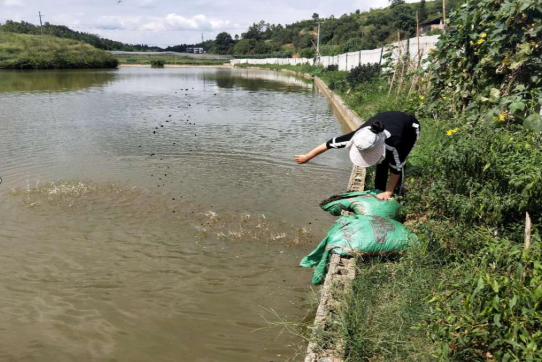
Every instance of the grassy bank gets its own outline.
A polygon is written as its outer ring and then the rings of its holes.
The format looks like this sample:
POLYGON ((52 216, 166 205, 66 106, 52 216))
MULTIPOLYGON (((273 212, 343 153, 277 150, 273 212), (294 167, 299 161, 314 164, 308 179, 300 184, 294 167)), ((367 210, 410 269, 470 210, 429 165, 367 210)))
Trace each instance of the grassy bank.
POLYGON ((542 46, 531 39, 542 34, 542 15, 532 1, 518 0, 518 8, 490 0, 469 1, 451 20, 450 27, 430 57, 427 71, 416 71, 390 87, 390 75, 369 76, 369 68, 348 73, 307 66, 283 67, 319 76, 364 119, 384 110, 400 110, 416 114, 422 126, 421 138, 408 160, 405 196, 399 197, 404 207, 404 223, 418 235, 422 247, 396 260, 368 258, 361 261, 352 292, 341 296, 340 324, 336 328, 347 343, 347 361, 542 361, 542 355, 542 244, 541 236, 542 212, 542 118, 539 113, 542 102, 542 46))
POLYGON ((154 56, 149 56, 136 55, 128 57, 117 57, 119 64, 139 64, 146 65, 151 64, 152 61, 157 59, 165 61, 165 64, 172 65, 222 65, 229 62, 226 60, 214 59, 196 59, 176 57, 162 56, 158 57, 154 56))
POLYGON ((58 38, 57 37, 19 34, 4 32, 0 32, 0 69, 67 69, 90 68, 115 68, 119 62, 107 52, 95 48, 87 44, 78 41, 58 38))

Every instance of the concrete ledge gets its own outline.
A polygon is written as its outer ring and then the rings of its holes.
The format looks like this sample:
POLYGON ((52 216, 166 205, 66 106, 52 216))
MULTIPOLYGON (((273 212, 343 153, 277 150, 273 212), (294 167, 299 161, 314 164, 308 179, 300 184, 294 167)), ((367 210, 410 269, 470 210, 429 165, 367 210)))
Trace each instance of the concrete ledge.
POLYGON ((351 131, 355 130, 360 127, 363 123, 363 121, 354 111, 347 107, 341 97, 337 95, 327 87, 327 86, 319 77, 314 77, 314 81, 317 86, 321 92, 327 96, 331 103, 341 116, 343 120, 347 125, 351 131))
MULTIPOLYGON (((335 295, 351 292, 351 283, 356 275, 357 257, 342 257, 337 254, 332 254, 330 259, 325 281, 321 289, 319 304, 312 329, 313 341, 309 342, 304 362, 343 362, 345 352, 345 342, 341 339, 336 330, 340 309, 340 304, 335 295), (326 340, 325 344, 319 345, 318 337, 322 334, 333 337, 333 343, 326 340)), ((318 88, 328 99, 350 131, 358 128, 364 122, 356 113, 347 107, 342 99, 332 91, 328 87, 320 78, 286 69, 272 69, 257 67, 243 67, 243 69, 268 70, 278 71, 313 80, 318 88)), ((366 170, 354 165, 349 181, 347 191, 364 191, 366 170)))

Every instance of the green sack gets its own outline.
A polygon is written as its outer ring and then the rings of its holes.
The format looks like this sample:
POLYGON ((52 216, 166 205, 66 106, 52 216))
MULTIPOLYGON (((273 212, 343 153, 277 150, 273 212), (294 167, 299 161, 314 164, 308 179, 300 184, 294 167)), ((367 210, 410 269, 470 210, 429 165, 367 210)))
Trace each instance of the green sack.
POLYGON ((367 190, 369 191, 357 192, 346 192, 339 195, 334 195, 320 203, 320 207, 325 211, 327 211, 333 215, 340 217, 342 210, 352 212, 358 215, 374 215, 389 218, 397 220, 401 205, 394 199, 390 199, 386 201, 379 200, 376 196, 382 192, 378 190, 367 190))
POLYGON ((349 215, 340 217, 328 232, 326 236, 313 252, 302 259, 300 266, 307 267, 317 266, 313 274, 312 284, 319 284, 324 282, 330 251, 344 256, 351 256, 355 254, 384 255, 407 250, 418 245, 417 237, 404 226, 395 220, 373 215, 349 215))

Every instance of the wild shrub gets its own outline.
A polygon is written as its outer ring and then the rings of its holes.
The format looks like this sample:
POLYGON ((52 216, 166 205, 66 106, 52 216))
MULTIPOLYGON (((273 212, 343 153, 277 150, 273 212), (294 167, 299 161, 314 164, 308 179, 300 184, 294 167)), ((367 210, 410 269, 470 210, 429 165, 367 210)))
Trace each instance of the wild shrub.
POLYGON ((153 59, 149 62, 151 63, 151 67, 156 68, 163 68, 166 62, 162 59, 153 59))
POLYGON ((495 126, 491 124, 478 124, 452 127, 441 136, 440 149, 430 151, 432 155, 430 163, 422 165, 424 176, 433 180, 430 188, 426 190, 425 195, 444 217, 452 217, 458 222, 463 222, 473 225, 487 225, 498 228, 502 228, 501 232, 508 230, 516 223, 522 223, 526 212, 530 213, 537 222, 542 222, 542 173, 539 168, 542 163, 542 150, 535 144, 539 141, 537 134, 517 126, 511 129, 495 126))
POLYGON ((347 81, 351 88, 355 88, 359 85, 369 82, 373 81, 380 73, 381 69, 380 65, 376 63, 371 63, 369 64, 363 64, 356 67, 350 70, 350 71, 346 77, 346 81, 347 81))
POLYGON ((542 351, 539 347, 542 343, 542 333, 540 329, 542 318, 540 311, 542 300, 542 250, 540 246, 540 239, 529 249, 525 250, 522 245, 502 239, 497 242, 490 242, 478 256, 469 262, 469 267, 462 265, 451 272, 445 280, 444 292, 439 293, 429 301, 435 318, 432 322, 432 333, 435 340, 439 341, 438 353, 443 359, 455 361, 542 361, 542 351))
POLYGON ((542 98, 542 4, 540 0, 527 0, 503 1, 483 0, 479 1, 469 0, 451 15, 450 25, 447 31, 440 39, 436 49, 430 56, 430 103, 426 105, 426 109, 442 114, 447 111, 448 115, 463 111, 467 121, 483 120, 522 124, 542 132, 542 119, 539 114, 542 98))
POLYGON ((327 72, 328 71, 338 71, 338 65, 334 64, 331 64, 326 67, 327 72))
POLYGON ((469 0, 450 17, 449 27, 430 56, 428 69, 429 89, 421 98, 420 113, 443 119, 439 121, 428 119, 422 125, 422 133, 429 129, 437 130, 416 151, 413 159, 416 163, 414 190, 406 196, 411 213, 427 217, 424 233, 447 263, 448 277, 444 279, 433 299, 431 326, 440 360, 465 361, 542 361, 542 354, 538 347, 542 341, 541 325, 542 277, 540 238, 542 219, 542 154, 541 143, 542 119, 539 114, 542 101, 542 13, 540 0, 495 1, 487 0, 469 0), (532 216, 533 250, 523 250, 526 212, 532 216))
POLYGON ((305 48, 300 51, 300 56, 303 58, 314 58, 316 54, 316 49, 312 48, 305 48))

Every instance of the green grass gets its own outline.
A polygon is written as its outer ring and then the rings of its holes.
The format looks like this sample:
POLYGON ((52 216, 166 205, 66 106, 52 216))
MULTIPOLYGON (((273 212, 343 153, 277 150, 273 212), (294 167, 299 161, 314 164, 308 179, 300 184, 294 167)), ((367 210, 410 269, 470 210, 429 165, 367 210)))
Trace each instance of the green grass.
POLYGON ((428 317, 429 311, 425 304, 425 299, 430 295, 440 271, 415 259, 422 256, 417 255, 404 258, 400 261, 383 261, 378 259, 370 259, 361 263, 358 275, 353 284, 353 292, 345 296, 343 300, 342 322, 340 330, 342 335, 347 341, 347 361, 408 361, 417 362, 432 361, 432 344, 420 321, 428 317))
POLYGON ((225 60, 202 59, 198 59, 184 58, 168 56, 162 56, 158 57, 154 55, 154 56, 135 55, 128 57, 119 57, 117 58, 120 64, 140 64, 144 65, 151 64, 152 60, 157 59, 165 60, 165 64, 170 65, 210 65, 208 66, 217 65, 222 65, 229 62, 225 60))
POLYGON ((267 64, 238 64, 234 67, 244 68, 251 67, 255 67, 264 69, 277 70, 283 69, 312 75, 316 75, 314 73, 324 68, 313 66, 307 64, 289 65, 267 64))
MULTIPOLYGON (((318 76, 354 110, 364 119, 383 111, 398 110, 416 114, 422 126, 421 138, 411 154, 407 165, 406 194, 398 199, 404 206, 405 224, 419 237, 421 248, 396 260, 373 259, 361 264, 358 277, 354 280, 353 291, 336 296, 341 301, 340 320, 332 329, 334 335, 317 335, 320 345, 332 344, 337 337, 346 340, 348 361, 388 362, 427 361, 542 361, 540 324, 542 319, 542 262, 540 226, 542 222, 540 166, 542 162, 541 135, 518 126, 497 121, 470 122, 461 110, 450 116, 427 104, 427 93, 421 98, 415 90, 409 94, 410 82, 408 77, 402 90, 390 86, 385 76, 352 88, 346 80, 347 72, 331 72, 318 67, 265 65, 260 68, 294 70, 318 76), (531 249, 525 250, 523 246, 526 211, 533 221, 531 249)), ((368 176, 367 188, 371 187, 372 179, 368 176)))
MULTIPOLYGON (((446 275, 447 269, 440 261, 438 252, 426 246, 434 241, 424 230, 418 229, 416 219, 421 215, 411 214, 409 222, 411 227, 417 231, 423 246, 418 250, 398 260, 370 258, 360 263, 358 277, 354 280, 352 293, 338 293, 342 307, 337 325, 330 328, 331 333, 319 333, 316 337, 319 345, 334 344, 334 338, 339 337, 346 341, 346 361, 397 362, 422 362, 435 360, 434 355, 437 346, 432 340, 426 323, 430 318, 430 310, 427 302, 436 291, 442 276, 446 275)), ((389 93, 389 85, 385 78, 379 78, 369 83, 363 84, 351 90, 346 81, 347 71, 328 71, 321 67, 306 65, 289 66, 277 65, 257 65, 256 67, 267 69, 285 69, 318 76, 336 93, 341 96, 347 105, 365 119, 383 111, 398 110, 412 112, 419 102, 416 94, 407 95, 406 90, 398 94, 394 92, 389 93)), ((411 159, 420 166, 430 161, 427 155, 434 150, 435 141, 442 135, 442 125, 432 122, 422 134, 422 138, 411 159)), ((246 64, 241 67, 250 67, 255 65, 246 64)), ((369 175, 368 184, 373 182, 369 175)))
POLYGON ((0 31, 0 69, 65 69, 88 68, 116 68, 118 61, 107 52, 100 50, 82 42, 49 36, 28 35, 3 32, 0 31))

